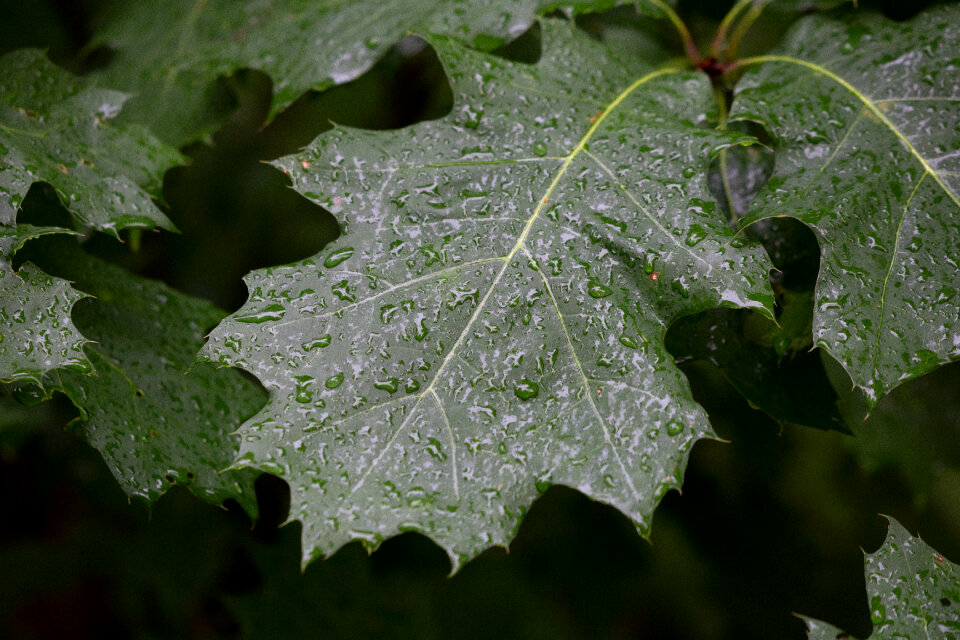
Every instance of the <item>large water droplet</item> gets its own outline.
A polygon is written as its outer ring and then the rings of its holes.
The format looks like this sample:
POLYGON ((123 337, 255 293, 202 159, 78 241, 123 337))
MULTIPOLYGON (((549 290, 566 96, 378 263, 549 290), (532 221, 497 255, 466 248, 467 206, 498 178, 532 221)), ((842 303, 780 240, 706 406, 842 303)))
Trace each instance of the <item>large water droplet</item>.
POLYGON ((882 623, 886 618, 886 612, 881 596, 877 595, 872 598, 871 603, 871 620, 876 625, 882 623))
POLYGON ((602 298, 610 295, 614 292, 609 287, 591 278, 588 285, 588 294, 594 298, 602 298))
POLYGON ((279 304, 272 304, 259 311, 244 315, 233 317, 237 322, 248 323, 262 323, 270 321, 275 321, 280 319, 285 315, 285 310, 283 306, 279 304))
POLYGON ((328 346, 332 340, 331 334, 328 333, 311 341, 302 343, 301 347, 305 352, 309 352, 319 348, 328 346))
POLYGON ((704 239, 707 235, 707 231, 699 225, 693 224, 689 230, 684 243, 688 246, 694 246, 704 239))
POLYGON ((351 246, 331 252, 324 261, 323 266, 327 268, 332 268, 352 257, 354 250, 351 246))
POLYGON ((338 373, 328 378, 325 382, 325 386, 330 389, 334 389, 341 385, 344 380, 344 373, 338 373))
POLYGON ((520 382, 515 388, 515 395, 522 400, 528 400, 538 396, 539 390, 539 386, 537 383, 524 378, 520 382))
POLYGON ((378 389, 386 391, 392 394, 392 393, 396 392, 399 387, 399 381, 397 377, 393 377, 385 380, 375 381, 373 386, 378 389))

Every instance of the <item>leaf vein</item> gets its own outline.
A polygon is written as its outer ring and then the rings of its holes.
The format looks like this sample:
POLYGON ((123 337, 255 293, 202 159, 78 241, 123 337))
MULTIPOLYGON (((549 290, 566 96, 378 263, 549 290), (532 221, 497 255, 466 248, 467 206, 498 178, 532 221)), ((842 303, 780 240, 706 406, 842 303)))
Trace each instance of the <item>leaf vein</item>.
POLYGON ((844 79, 827 68, 823 66, 797 58, 780 55, 766 55, 743 59, 738 63, 741 67, 768 62, 782 62, 794 64, 805 67, 832 80, 847 90, 863 103, 877 119, 893 133, 917 160, 927 173, 931 174, 936 182, 956 205, 960 208, 960 199, 942 180, 939 174, 930 165, 909 140, 887 117, 874 101, 844 79))
POLYGON ((886 273, 883 282, 880 299, 879 316, 874 363, 875 376, 879 374, 879 362, 880 356, 881 338, 884 321, 886 301, 886 295, 892 271, 898 255, 902 233, 902 229, 912 202, 920 187, 928 173, 923 173, 916 184, 903 208, 903 210, 896 233, 894 246, 886 273))
POLYGON ((430 391, 440 411, 451 445, 451 463, 453 474, 454 495, 459 503, 460 498, 457 461, 456 454, 456 443, 451 425, 445 410, 438 396, 432 387, 430 391))
POLYGON ((552 303, 567 342, 568 347, 584 386, 584 393, 600 424, 604 440, 610 448, 620 468, 625 480, 633 495, 634 499, 639 500, 640 496, 624 463, 612 439, 610 431, 598 409, 591 393, 592 389, 588 379, 583 370, 582 365, 577 355, 568 331, 567 324, 560 309, 549 282, 538 262, 524 246, 523 250, 526 256, 536 265, 536 269, 545 285, 547 293, 552 303))

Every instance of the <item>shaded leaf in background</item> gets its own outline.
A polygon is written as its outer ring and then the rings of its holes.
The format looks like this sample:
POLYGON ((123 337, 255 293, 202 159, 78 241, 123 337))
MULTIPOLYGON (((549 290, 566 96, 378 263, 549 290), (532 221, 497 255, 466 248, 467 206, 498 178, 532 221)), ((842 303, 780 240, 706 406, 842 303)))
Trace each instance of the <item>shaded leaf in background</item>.
POLYGON ((844 21, 818 16, 807 17, 796 25, 776 54, 741 60, 748 70, 736 87, 732 118, 761 122, 773 136, 777 162, 772 177, 753 202, 746 223, 772 216, 793 216, 808 224, 815 232, 822 248, 822 265, 817 283, 814 310, 814 339, 841 363, 857 385, 865 391, 871 407, 894 386, 960 356, 960 268, 954 251, 960 244, 960 97, 955 60, 960 59, 960 7, 954 5, 932 8, 909 21, 897 24, 876 14, 858 13, 844 21))
MULTIPOLYGON (((894 519, 889 518, 890 527, 886 540, 877 552, 865 555, 865 574, 873 631, 871 638, 901 638, 908 639, 939 638, 953 640, 960 638, 960 568, 917 537, 911 536, 907 530, 894 519)), ((826 623, 807 619, 810 640, 833 640, 846 636, 840 630, 826 623)))
MULTIPOLYGON (((960 364, 947 365, 897 388, 870 411, 861 392, 850 388, 849 379, 833 360, 825 360, 826 371, 839 395, 838 405, 854 437, 845 440, 847 447, 855 453, 860 464, 868 473, 889 467, 897 469, 911 486, 916 499, 921 503, 938 498, 937 493, 943 482, 960 480, 960 364)), ((960 518, 955 532, 960 534, 960 518)), ((960 517, 960 504, 955 514, 960 517)))
POLYGON ((508 543, 528 505, 551 483, 568 485, 626 512, 645 533, 654 507, 666 491, 682 483, 684 460, 693 442, 712 433, 662 342, 665 328, 678 316, 723 304, 770 310, 765 258, 758 247, 727 246, 734 234, 717 211, 704 179, 711 153, 751 138, 708 128, 713 95, 705 74, 650 69, 637 60, 625 60, 566 24, 551 19, 543 23, 544 54, 536 67, 480 54, 439 35, 433 41, 456 95, 451 116, 393 132, 368 132, 339 128, 318 138, 302 153, 278 161, 298 191, 338 214, 344 235, 325 252, 295 265, 258 271, 247 278, 250 300, 212 333, 204 357, 253 372, 271 392, 271 403, 244 426, 240 464, 280 473, 292 486, 291 518, 303 521, 305 562, 360 537, 374 548, 382 538, 408 529, 424 532, 445 548, 456 566, 488 546, 508 543))
POLYGON ((39 180, 52 185, 63 203, 80 224, 115 234, 122 228, 172 228, 171 224, 150 198, 159 195, 163 171, 182 161, 178 153, 155 139, 140 126, 113 126, 108 121, 117 116, 127 96, 116 91, 88 87, 90 83, 55 66, 40 49, 23 49, 0 57, 0 224, 10 226, 30 186, 39 180))
POLYGON ((786 331, 758 314, 733 309, 716 309, 680 319, 671 326, 665 345, 680 363, 693 359, 706 361, 716 366, 731 383, 748 401, 782 425, 787 423, 848 432, 836 405, 836 394, 824 372, 819 354, 806 349, 790 350, 788 355, 782 355, 777 347, 786 331))
MULTIPOLYGON (((90 47, 107 46, 115 52, 110 64, 94 74, 103 85, 138 93, 123 117, 148 125, 163 139, 181 145, 209 133, 224 115, 212 109, 217 93, 214 80, 239 68, 253 68, 268 74, 275 83, 271 117, 310 89, 321 90, 357 78, 410 30, 448 34, 484 50, 493 50, 528 29, 538 12, 564 8, 578 12, 602 10, 621 3, 617 0, 581 0, 576 2, 549 0, 396 0, 390 3, 379 0, 332 1, 307 3, 296 0, 261 0, 238 5, 230 0, 167 0, 151 3, 114 2, 101 16, 99 28, 90 47)), ((662 6, 674 3, 657 0, 635 0, 636 6, 648 14, 663 16, 662 6)))
POLYGON ((13 255, 26 241, 39 235, 59 232, 53 228, 20 227, 15 222, 30 186, 39 181, 48 183, 79 224, 116 234, 121 228, 173 227, 151 199, 151 194, 159 195, 162 172, 181 160, 178 152, 158 142, 141 127, 116 127, 107 122, 116 115, 126 97, 119 92, 88 88, 88 82, 54 66, 40 49, 24 49, 0 57, 0 381, 29 380, 39 385, 45 373, 62 366, 84 370, 90 367, 80 348, 84 340, 70 321, 70 308, 82 296, 61 279, 53 278, 27 263, 17 273, 12 270, 13 255))
POLYGON ((59 370, 48 375, 47 389, 63 392, 80 411, 81 417, 74 425, 82 436, 100 451, 125 493, 156 501, 173 483, 185 485, 196 495, 217 505, 233 497, 251 514, 256 514, 256 500, 253 490, 254 474, 248 471, 221 472, 236 456, 239 437, 232 434, 243 420, 263 405, 264 392, 236 371, 218 371, 208 365, 199 365, 188 372, 206 330, 220 320, 224 314, 204 301, 185 296, 161 284, 144 279, 85 254, 71 239, 43 245, 35 259, 47 269, 75 280, 77 288, 93 296, 78 305, 74 313, 78 327, 93 341, 85 350, 97 373, 87 375, 59 370))

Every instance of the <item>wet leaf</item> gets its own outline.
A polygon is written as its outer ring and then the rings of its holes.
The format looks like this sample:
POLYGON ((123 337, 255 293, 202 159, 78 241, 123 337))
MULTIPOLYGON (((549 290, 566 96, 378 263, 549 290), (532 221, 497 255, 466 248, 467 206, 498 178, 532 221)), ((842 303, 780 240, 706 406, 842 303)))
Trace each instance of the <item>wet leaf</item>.
MULTIPOLYGON (((888 518, 890 526, 886 540, 877 552, 865 555, 865 574, 873 631, 871 638, 895 638, 912 639, 941 638, 945 640, 960 638, 960 567, 944 557, 918 537, 914 537, 894 519, 888 518)), ((832 640, 848 636, 832 625, 806 618, 810 640, 832 640)))
POLYGON ((218 370, 204 364, 189 370, 206 329, 220 320, 224 314, 202 300, 195 299, 84 254, 74 243, 61 242, 49 250, 43 265, 55 273, 69 274, 80 290, 92 295, 76 306, 76 323, 93 342, 84 348, 96 372, 93 376, 60 369, 48 375, 47 390, 63 392, 81 412, 75 428, 103 457, 125 493, 155 501, 174 483, 185 485, 196 495, 217 505, 233 497, 253 516, 257 507, 253 484, 255 474, 245 470, 220 473, 235 457, 240 438, 233 433, 241 422, 264 404, 263 392, 236 371, 218 370))
MULTIPOLYGON (((273 79, 274 89, 271 117, 309 89, 321 90, 357 78, 410 30, 449 34, 483 50, 491 50, 526 31, 539 11, 566 9, 581 12, 610 8, 623 0, 580 0, 576 2, 549 0, 393 0, 305 3, 298 0, 262 0, 239 5, 231 0, 165 0, 159 3, 115 2, 104 15, 95 41, 114 50, 112 63, 94 74, 102 84, 137 93, 123 117, 148 125, 165 140, 180 145, 211 132, 218 120, 211 108, 217 78, 242 67, 263 71, 273 79)), ((649 14, 662 15, 655 0, 636 0, 637 6, 649 14)))
MULTIPOLYGON (((782 425, 789 423, 849 433, 836 404, 837 395, 824 372, 819 354, 804 348, 794 349, 781 347, 791 334, 787 326, 780 327, 759 314, 727 309, 716 309, 678 320, 670 329, 666 344, 679 362, 702 360, 713 364, 748 401, 782 425)), ((805 322, 809 326, 809 314, 805 322)))
POLYGON ((53 233, 73 233, 66 229, 16 225, 16 216, 31 185, 38 181, 49 183, 79 224, 115 234, 122 228, 173 227, 150 197, 159 194, 162 171, 181 160, 176 151, 158 142, 140 127, 116 127, 108 122, 116 115, 127 96, 118 92, 88 88, 89 83, 54 66, 40 50, 25 49, 0 57, 0 381, 27 380, 40 385, 45 373, 59 367, 91 370, 81 347, 85 340, 70 321, 71 307, 83 296, 62 279, 51 277, 28 263, 15 273, 11 266, 15 252, 32 238, 53 233))
POLYGON ((44 235, 70 232, 61 228, 20 225, 15 227, 0 225, 0 382, 22 381, 40 385, 46 373, 62 366, 88 371, 92 368, 82 348, 86 340, 74 325, 70 315, 73 305, 84 296, 71 287, 68 281, 48 275, 30 263, 22 265, 19 271, 14 271, 11 265, 13 255, 28 240, 44 235))
POLYGON ((960 271, 955 252, 960 243, 960 105, 957 83, 957 61, 960 57, 960 6, 952 5, 933 8, 908 22, 896 23, 874 14, 858 13, 844 21, 814 15, 799 22, 776 54, 741 61, 748 70, 737 86, 732 116, 762 123, 773 136, 777 162, 770 180, 753 202, 746 223, 773 216, 794 216, 814 229, 821 246, 822 262, 816 288, 813 331, 815 343, 831 353, 866 394, 871 408, 893 387, 960 356, 960 271))
POLYGON ((638 60, 623 59, 565 23, 543 22, 544 56, 535 67, 484 55, 439 35, 431 39, 454 87, 455 105, 449 117, 397 131, 376 133, 340 128, 316 139, 303 153, 277 161, 300 192, 338 214, 344 236, 320 254, 294 265, 257 271, 246 279, 251 294, 245 306, 213 331, 203 357, 253 372, 272 394, 268 406, 243 426, 239 467, 251 466, 281 474, 292 486, 291 518, 303 521, 305 562, 357 538, 373 549, 385 537, 407 530, 424 531, 448 551, 455 566, 493 544, 507 545, 529 505, 549 484, 565 484, 621 509, 646 533, 654 506, 668 489, 680 486, 688 450, 698 438, 712 435, 703 411, 693 400, 686 380, 662 345, 666 326, 682 315, 722 304, 772 310, 766 259, 758 245, 729 245, 734 236, 705 184, 709 157, 723 147, 751 141, 741 134, 709 128, 713 94, 705 74, 648 68, 638 60))
POLYGON ((63 203, 80 224, 115 234, 122 228, 173 228, 170 222, 154 203, 150 196, 159 196, 162 173, 182 160, 175 150, 157 141, 140 126, 118 127, 108 122, 118 114, 127 96, 119 92, 89 87, 89 82, 54 66, 42 51, 25 48, 0 57, 0 225, 12 226, 21 203, 31 185, 39 180, 51 184, 63 203))

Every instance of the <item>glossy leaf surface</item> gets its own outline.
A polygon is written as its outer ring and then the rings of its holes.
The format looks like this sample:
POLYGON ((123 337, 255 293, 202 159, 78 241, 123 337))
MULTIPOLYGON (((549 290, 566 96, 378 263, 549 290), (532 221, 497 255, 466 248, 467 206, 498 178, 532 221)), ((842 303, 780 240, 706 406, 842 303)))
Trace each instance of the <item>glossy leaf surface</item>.
POLYGON ((50 373, 47 388, 65 393, 82 413, 76 426, 85 439, 100 452, 125 493, 154 501, 174 483, 185 485, 199 497, 218 505, 228 498, 236 499, 249 513, 256 514, 256 500, 253 488, 254 473, 247 471, 221 472, 235 457, 240 437, 232 434, 242 421, 264 404, 263 392, 237 372, 201 365, 189 370, 206 330, 217 322, 224 314, 205 302, 187 296, 84 254, 69 241, 55 246, 44 266, 77 280, 77 288, 92 295, 76 307, 76 323, 93 342, 85 350, 97 373, 88 375, 63 370, 50 373))
POLYGON ((29 240, 43 235, 65 233, 65 229, 24 225, 13 227, 0 225, 0 381, 8 382, 19 380, 39 385, 47 372, 60 367, 70 367, 86 371, 90 370, 90 364, 83 351, 83 344, 87 341, 73 324, 70 313, 74 305, 84 295, 71 287, 68 281, 48 275, 30 263, 22 265, 18 272, 12 269, 12 260, 15 252, 29 240))
POLYGON ((960 59, 960 6, 936 7, 907 22, 895 23, 875 14, 859 13, 845 22, 814 15, 799 22, 776 54, 744 60, 747 72, 737 86, 732 116, 762 123, 773 136, 777 161, 773 175, 753 203, 746 222, 772 216, 793 216, 808 224, 815 231, 823 253, 814 306, 814 340, 840 361, 873 406, 892 387, 960 356, 960 269, 955 252, 960 243, 960 59))
MULTIPOLYGON (((887 539, 877 552, 865 555, 865 574, 873 631, 871 638, 892 638, 915 639, 939 638, 948 640, 960 638, 960 567, 947 559, 917 537, 913 537, 901 524, 891 518, 887 539)), ((809 639, 814 640, 833 640, 846 636, 839 629, 823 622, 808 620, 809 639)))
POLYGON ((88 87, 89 83, 53 65, 41 50, 23 49, 0 57, 0 225, 13 226, 17 210, 31 185, 38 180, 49 183, 80 224, 115 234, 122 228, 172 228, 172 224, 153 202, 150 195, 159 195, 162 175, 166 169, 180 162, 181 158, 175 150, 160 143, 141 127, 116 127, 107 122, 118 114, 127 96, 119 92, 88 87))
POLYGON ((624 60, 564 22, 543 23, 544 55, 536 67, 484 55, 439 36, 432 41, 452 83, 456 102, 449 117, 389 133, 339 129, 316 139, 303 153, 277 161, 300 192, 338 214, 344 235, 323 253, 295 265, 258 271, 247 278, 250 300, 213 332, 204 357, 254 373, 272 394, 267 408, 244 425, 239 464, 280 473, 292 486, 291 518, 303 521, 305 561, 359 537, 375 547, 382 538, 406 530, 424 531, 448 551, 455 565, 493 544, 507 544, 529 504, 550 483, 565 484, 621 509, 645 532, 658 499, 682 482, 685 458, 694 441, 711 434, 704 412, 693 400, 687 383, 662 344, 666 327, 678 316, 722 304, 767 309, 772 306, 765 257, 758 246, 729 246, 732 235, 705 184, 710 154, 750 138, 709 128, 712 91, 704 74, 651 69, 636 60, 624 60))
MULTIPOLYGON (((104 16, 96 41, 116 51, 110 65, 95 74, 104 85, 138 93, 123 117, 146 124, 164 139, 179 145, 211 131, 217 118, 210 110, 215 78, 244 67, 265 71, 274 81, 273 115, 309 89, 320 90, 352 80, 371 67, 380 56, 410 31, 450 34, 480 49, 491 50, 526 31, 539 11, 562 9, 579 12, 604 9, 622 3, 615 0, 582 0, 575 2, 543 0, 365 0, 306 2, 299 0, 261 0, 240 5, 230 0, 165 0, 153 3, 116 2, 104 16)), ((662 15, 661 0, 637 0, 636 5, 649 14, 662 15)))

